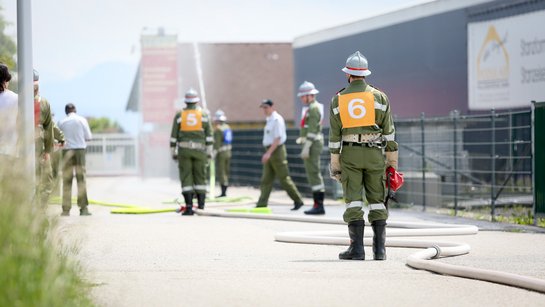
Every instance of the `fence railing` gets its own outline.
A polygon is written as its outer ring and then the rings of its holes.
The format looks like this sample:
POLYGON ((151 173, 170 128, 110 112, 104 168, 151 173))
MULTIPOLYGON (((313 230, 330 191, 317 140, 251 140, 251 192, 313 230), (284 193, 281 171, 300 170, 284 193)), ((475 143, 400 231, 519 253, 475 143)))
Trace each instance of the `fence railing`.
POLYGON ((428 206, 452 207, 456 213, 458 209, 466 207, 489 206, 493 218, 497 206, 507 204, 531 205, 533 201, 532 192, 531 111, 500 113, 492 111, 488 114, 467 116, 462 116, 453 111, 449 117, 427 118, 423 115, 418 119, 396 121, 396 137, 400 147, 400 169, 406 172, 407 185, 399 193, 401 201, 422 205, 424 209, 428 206))
MULTIPOLYGON (((262 171, 261 157, 264 152, 262 144, 263 130, 238 130, 234 132, 232 153, 230 182, 237 185, 243 185, 259 187, 262 171)), ((294 142, 299 135, 298 129, 288 129, 286 145, 290 175, 300 192, 308 196, 311 195, 311 189, 307 181, 303 162, 299 156, 302 147, 294 142)), ((329 178, 329 154, 327 148, 327 139, 324 143, 324 149, 321 155, 321 169, 324 179, 326 187, 326 193, 331 197, 338 197, 342 196, 339 185, 333 180, 329 178)))
POLYGON ((92 176, 95 175, 138 175, 138 141, 136 137, 124 134, 94 134, 92 140, 87 143, 86 162, 87 174, 92 176))
MULTIPOLYGON (((398 199, 402 203, 426 207, 452 208, 455 212, 464 208, 482 206, 490 209, 493 217, 497 207, 509 204, 531 205, 533 201, 532 190, 531 110, 514 112, 497 113, 492 110, 489 114, 462 116, 455 111, 446 117, 427 118, 423 115, 416 119, 396 120, 396 139, 399 144, 400 157, 399 166, 405 177, 405 185, 398 193, 398 199)), ((231 183, 259 187, 262 170, 260 159, 263 153, 262 140, 262 130, 239 130, 234 132, 233 155, 231 166, 231 183)), ((302 160, 299 158, 300 146, 294 143, 299 133, 297 129, 288 129, 288 138, 286 142, 290 175, 302 193, 310 195, 310 188, 307 182, 302 160)), ((328 197, 342 197, 339 185, 329 178, 328 130, 324 129, 325 140, 321 160, 322 173, 327 187, 326 193, 328 197)))

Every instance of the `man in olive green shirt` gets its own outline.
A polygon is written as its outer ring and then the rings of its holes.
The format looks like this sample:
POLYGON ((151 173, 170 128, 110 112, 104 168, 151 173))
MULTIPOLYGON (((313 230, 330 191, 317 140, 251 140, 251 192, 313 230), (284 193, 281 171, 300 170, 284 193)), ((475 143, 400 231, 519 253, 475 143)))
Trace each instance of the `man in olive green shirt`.
POLYGON ((329 148, 331 155, 330 174, 332 178, 339 180, 342 184, 346 208, 343 218, 348 225, 351 242, 348 250, 339 254, 339 259, 365 260, 363 244, 364 227, 363 210, 365 200, 369 210, 368 219, 372 226, 374 234, 373 241, 373 252, 375 260, 385 260, 385 229, 388 211, 384 203, 385 195, 385 170, 388 165, 397 170, 398 150, 398 145, 395 141, 395 130, 388 98, 384 93, 366 83, 365 77, 371 74, 368 68, 367 59, 358 51, 348 58, 342 71, 346 73, 349 85, 333 97, 330 109, 330 133, 329 148))
POLYGON ((302 150, 300 155, 303 160, 308 181, 312 189, 314 203, 313 208, 304 212, 305 214, 314 215, 320 215, 325 214, 324 205, 324 198, 325 188, 321 172, 320 157, 323 147, 322 120, 323 118, 323 105, 316 100, 316 96, 319 92, 311 82, 306 81, 299 87, 298 96, 304 105, 302 113, 300 136, 295 143, 302 144, 302 150))
POLYGON ((204 209, 206 193, 206 168, 208 160, 212 155, 213 151, 213 142, 212 129, 207 112, 197 105, 200 99, 196 91, 190 88, 186 93, 184 100, 187 106, 181 111, 177 112, 173 120, 170 143, 171 155, 173 159, 178 161, 179 174, 182 188, 182 193, 186 207, 181 215, 193 215, 193 198, 196 192, 199 209, 204 209))
POLYGON ((52 173, 50 155, 53 148, 53 124, 50 105, 46 98, 39 94, 39 74, 34 70, 34 112, 35 134, 35 149, 36 183, 35 200, 39 202, 39 204, 43 206, 47 205, 48 200, 52 190, 52 173))

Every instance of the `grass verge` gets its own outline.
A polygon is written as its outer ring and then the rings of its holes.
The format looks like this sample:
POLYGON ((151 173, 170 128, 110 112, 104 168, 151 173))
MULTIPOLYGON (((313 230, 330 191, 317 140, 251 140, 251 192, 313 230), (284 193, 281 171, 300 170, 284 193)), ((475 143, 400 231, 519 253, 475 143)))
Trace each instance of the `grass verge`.
POLYGON ((87 295, 90 287, 82 278, 81 271, 73 256, 77 248, 73 246, 63 246, 54 241, 51 235, 56 223, 47 219, 45 208, 39 208, 31 204, 31 195, 33 190, 21 174, 24 168, 15 161, 0 160, 0 293, 0 306, 93 306, 92 302, 87 295))

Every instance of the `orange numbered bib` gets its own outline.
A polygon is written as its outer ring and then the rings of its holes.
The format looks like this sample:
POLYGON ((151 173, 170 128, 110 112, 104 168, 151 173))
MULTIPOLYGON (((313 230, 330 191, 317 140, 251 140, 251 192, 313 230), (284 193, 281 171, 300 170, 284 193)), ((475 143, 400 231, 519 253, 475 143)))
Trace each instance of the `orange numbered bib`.
POLYGON ((180 128, 181 131, 197 131, 202 130, 202 112, 199 110, 184 110, 181 115, 181 119, 180 128))
POLYGON ((370 92, 356 92, 358 93, 353 93, 341 95, 338 98, 340 116, 343 128, 348 128, 370 126, 375 125, 375 118, 374 95, 370 92))

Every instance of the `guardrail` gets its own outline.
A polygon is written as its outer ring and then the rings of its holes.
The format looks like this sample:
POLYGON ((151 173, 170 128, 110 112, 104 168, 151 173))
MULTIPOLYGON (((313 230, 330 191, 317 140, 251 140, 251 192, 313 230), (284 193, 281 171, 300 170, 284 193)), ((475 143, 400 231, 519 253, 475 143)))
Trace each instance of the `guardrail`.
POLYGON ((92 140, 87 142, 86 161, 87 174, 91 176, 136 175, 139 173, 138 162, 138 141, 137 137, 125 134, 94 134, 92 140))

